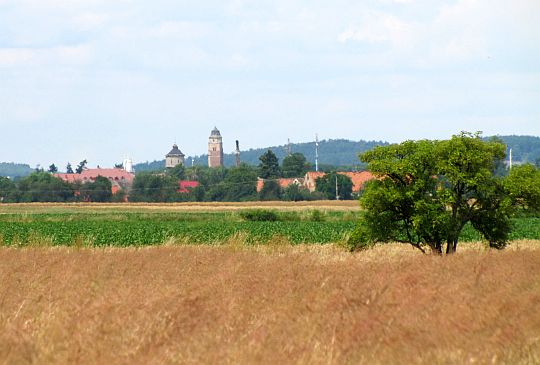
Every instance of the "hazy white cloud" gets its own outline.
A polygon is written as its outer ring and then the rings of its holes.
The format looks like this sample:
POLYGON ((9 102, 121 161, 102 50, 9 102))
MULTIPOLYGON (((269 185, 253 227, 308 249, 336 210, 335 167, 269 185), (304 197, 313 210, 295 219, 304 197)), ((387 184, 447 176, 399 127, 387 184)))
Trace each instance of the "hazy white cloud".
POLYGON ((162 38, 172 38, 186 40, 194 40, 209 36, 215 31, 208 23, 188 21, 164 21, 155 26, 149 28, 145 31, 148 36, 162 38))
POLYGON ((405 22, 395 16, 382 13, 373 13, 366 16, 362 25, 357 28, 351 27, 338 36, 338 40, 343 43, 350 41, 355 41, 371 43, 388 42, 394 47, 406 47, 414 41, 414 25, 405 22))
POLYGON ((108 14, 100 13, 84 13, 78 14, 73 18, 73 25, 81 30, 93 30, 98 29, 106 25, 106 23, 110 17, 108 14))
POLYGON ((114 0, 0 0, 0 124, 4 138, 0 147, 1 159, 38 163, 63 162, 72 151, 89 156, 103 166, 117 162, 127 153, 139 160, 162 158, 175 135, 185 154, 203 154, 208 131, 216 124, 229 141, 240 138, 245 148, 283 143, 286 135, 297 142, 311 139, 316 131, 324 138, 370 138, 396 141, 405 138, 443 137, 463 129, 482 129, 490 133, 524 133, 540 135, 540 51, 540 2, 527 0, 392 0, 315 2, 276 0, 203 0, 199 2, 114 0), (42 154, 20 151, 18 124, 35 126, 27 137, 42 154), (54 148, 48 143, 78 125, 95 125, 95 130, 67 138, 54 148), (510 128, 503 122, 515 120, 510 128))
POLYGON ((16 48, 5 48, 0 50, 0 67, 5 66, 18 66, 26 64, 32 61, 35 56, 36 52, 32 49, 16 48))
POLYGON ((36 66, 55 67, 61 65, 83 65, 91 62, 93 55, 93 50, 91 46, 87 45, 80 45, 76 46, 64 46, 48 48, 0 48, 0 67, 23 67, 31 65, 36 66))

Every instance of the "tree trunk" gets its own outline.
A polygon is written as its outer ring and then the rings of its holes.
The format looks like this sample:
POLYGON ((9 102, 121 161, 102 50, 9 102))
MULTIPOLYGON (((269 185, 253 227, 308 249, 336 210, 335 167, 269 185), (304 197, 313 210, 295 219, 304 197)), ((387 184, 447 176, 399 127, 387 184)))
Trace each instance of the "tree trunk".
POLYGON ((452 254, 456 252, 458 240, 456 239, 449 239, 447 242, 446 252, 447 256, 448 254, 452 254))

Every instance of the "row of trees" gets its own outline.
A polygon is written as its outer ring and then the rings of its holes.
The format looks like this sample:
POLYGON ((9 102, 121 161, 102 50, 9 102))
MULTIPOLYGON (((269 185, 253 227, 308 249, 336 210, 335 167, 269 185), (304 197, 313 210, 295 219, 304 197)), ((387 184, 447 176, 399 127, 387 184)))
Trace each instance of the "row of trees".
POLYGON ((0 178, 0 202, 65 202, 88 201, 97 202, 122 201, 127 193, 129 200, 135 202, 171 202, 194 201, 235 201, 280 200, 294 201, 332 199, 336 199, 336 180, 339 199, 351 199, 352 183, 348 177, 333 173, 321 178, 317 185, 317 191, 312 193, 300 186, 293 184, 285 188, 281 187, 278 181, 280 176, 303 176, 308 166, 303 155, 292 155, 280 166, 277 160, 272 158, 273 153, 270 151, 261 157, 261 164, 257 167, 242 164, 238 167, 228 168, 212 168, 196 166, 189 168, 179 165, 164 172, 144 172, 136 175, 132 185, 128 190, 122 190, 113 196, 111 192, 111 183, 107 178, 99 176, 95 181, 68 183, 48 172, 36 171, 29 176, 14 181, 7 178, 0 178), (196 181, 200 184, 187 192, 179 192, 179 183, 182 179, 196 181), (262 175, 266 177, 262 191, 257 192, 258 177, 262 175))
POLYGON ((259 166, 255 167, 244 164, 231 168, 212 168, 197 166, 189 168, 179 165, 164 172, 144 172, 136 175, 129 196, 132 202, 168 202, 191 201, 234 201, 279 200, 296 201, 309 200, 336 199, 336 184, 337 186, 339 199, 352 199, 352 182, 347 176, 331 173, 323 177, 317 183, 317 190, 312 193, 300 186, 292 184, 285 188, 280 187, 278 179, 284 177, 303 177, 310 167, 304 155, 295 153, 285 157, 281 166, 274 152, 269 150, 259 158, 260 162, 259 166), (186 193, 177 193, 179 180, 191 180, 199 182, 199 186, 186 193), (261 191, 257 192, 258 177, 264 179, 264 184, 261 191))
POLYGON ((338 179, 339 195, 341 199, 352 199, 352 182, 348 177, 334 174, 326 175, 317 186, 317 191, 312 193, 300 186, 293 184, 283 189, 276 178, 266 178, 262 190, 257 193, 257 183, 262 166, 254 167, 242 163, 239 167, 227 168, 211 168, 198 166, 187 168, 181 165, 168 170, 164 173, 153 172, 144 172, 136 175, 129 193, 129 200, 135 202, 170 202, 193 201, 236 201, 279 200, 296 201, 309 200, 335 199, 335 175, 338 179), (186 193, 178 193, 179 183, 182 179, 196 181, 200 184, 186 193))
POLYGON ((124 195, 118 194, 113 197, 111 189, 111 183, 107 178, 99 176, 94 181, 82 183, 81 182, 69 183, 58 178, 47 172, 38 171, 24 178, 14 181, 5 177, 0 177, 0 202, 8 203, 27 202, 73 202, 82 201, 107 202, 116 199, 122 200, 124 195))
MULTIPOLYGON (((86 159, 82 161, 81 161, 76 168, 74 172, 71 163, 68 162, 66 166, 66 173, 71 174, 75 173, 80 174, 82 173, 85 168, 87 164, 87 160, 86 159)), ((56 173, 58 172, 58 168, 54 163, 49 166, 49 167, 47 171, 50 173, 56 173)), ((39 172, 44 172, 44 170, 42 169, 37 168, 36 171, 39 172)))
POLYGON ((470 225, 486 239, 491 247, 501 248, 506 245, 512 228, 511 217, 519 208, 540 212, 540 170, 531 164, 514 167, 505 177, 497 173, 505 158, 506 146, 499 140, 482 140, 480 134, 463 133, 448 140, 438 141, 412 141, 376 148, 361 155, 361 159, 378 178, 368 183, 359 201, 366 212, 350 240, 355 247, 365 247, 375 242, 397 241, 407 243, 423 251, 427 249, 439 254, 456 252, 460 234, 466 225, 470 225))

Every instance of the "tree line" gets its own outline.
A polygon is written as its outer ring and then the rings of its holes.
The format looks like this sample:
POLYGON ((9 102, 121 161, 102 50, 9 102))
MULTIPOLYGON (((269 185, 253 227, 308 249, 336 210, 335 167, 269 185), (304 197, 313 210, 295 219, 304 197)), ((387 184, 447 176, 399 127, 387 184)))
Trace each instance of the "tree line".
MULTIPOLYGON (((294 153, 285 157, 281 163, 271 149, 259 157, 260 164, 256 167, 245 164, 230 168, 211 168, 200 166, 187 167, 180 165, 170 169, 151 172, 143 172, 136 175, 131 186, 125 187, 113 195, 111 191, 112 185, 107 178, 99 176, 94 181, 70 183, 54 176, 58 170, 53 163, 47 171, 38 168, 29 176, 14 180, 0 176, 0 202, 8 203, 25 202, 73 202, 84 201, 99 202, 124 201, 127 194, 132 202, 240 201, 274 200, 296 201, 330 199, 352 199, 352 183, 350 178, 332 172, 318 180, 316 192, 311 192, 302 186, 291 184, 283 189, 279 183, 279 178, 302 178, 312 167, 301 153, 294 153), (196 181, 199 185, 184 192, 179 191, 179 181, 196 181), (257 192, 257 184, 261 178, 264 182, 262 190, 257 192)), ((82 173, 88 161, 82 160, 74 170, 69 163, 66 169, 71 173, 82 173)))
POLYGON ((78 181, 70 183, 54 176, 52 173, 43 171, 35 171, 30 175, 21 179, 13 180, 6 177, 0 177, 0 203, 9 203, 42 202, 77 202, 86 201, 99 202, 122 201, 124 196, 122 192, 113 196, 112 191, 112 184, 106 177, 98 176, 94 181, 82 182, 78 181))
POLYGON ((244 163, 237 167, 225 168, 227 167, 213 168, 202 166, 187 167, 179 165, 164 172, 144 172, 136 174, 129 196, 130 201, 137 202, 170 202, 193 201, 238 201, 279 200, 294 201, 332 199, 336 198, 336 188, 335 179, 337 179, 338 195, 341 199, 352 199, 352 183, 349 177, 333 173, 326 175, 318 182, 316 192, 311 192, 301 186, 294 184, 282 188, 279 183, 279 178, 302 178, 312 167, 302 153, 293 153, 285 157, 281 164, 272 150, 268 150, 259 157, 259 165, 255 167, 244 163), (198 181, 199 185, 186 193, 178 193, 178 182, 182 180, 198 181), (257 193, 257 184, 259 179, 263 179, 264 183, 261 191, 257 193))

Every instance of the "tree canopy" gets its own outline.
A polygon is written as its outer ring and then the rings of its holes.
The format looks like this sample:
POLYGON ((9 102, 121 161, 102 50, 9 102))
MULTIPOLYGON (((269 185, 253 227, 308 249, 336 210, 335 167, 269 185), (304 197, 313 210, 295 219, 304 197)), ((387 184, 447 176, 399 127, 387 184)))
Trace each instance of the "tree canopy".
POLYGON ((87 201, 96 202, 107 202, 111 201, 112 197, 112 183, 105 177, 101 176, 97 176, 95 180, 96 181, 84 183, 81 190, 81 195, 83 196, 83 200, 87 201))
POLYGON ((265 201, 280 200, 282 196, 282 190, 278 182, 274 180, 267 180, 269 181, 265 181, 263 186, 260 192, 259 193, 259 199, 265 201))
POLYGON ((22 179, 18 183, 19 197, 18 201, 23 202, 59 202, 74 201, 74 187, 70 184, 60 179, 55 177, 49 173, 43 172, 36 172, 22 179))
POLYGON ((87 160, 86 159, 82 161, 78 164, 78 165, 74 173, 81 174, 85 168, 87 164, 87 160))
POLYGON ((311 166, 307 161, 305 156, 301 153, 294 153, 287 156, 283 159, 282 165, 282 169, 283 177, 288 178, 299 177, 303 177, 310 168, 311 166))
MULTIPOLYGON (((408 141, 398 144, 378 147, 361 155, 361 159, 378 178, 368 182, 360 201, 361 205, 366 211, 358 227, 351 238, 352 243, 363 245, 378 241, 383 242, 391 241, 406 242, 423 251, 427 247, 441 255, 446 244, 446 253, 455 253, 462 229, 468 224, 483 235, 491 247, 500 248, 506 246, 511 228, 510 219, 512 209, 521 198, 523 191, 515 187, 513 196, 508 186, 521 186, 517 178, 507 178, 494 175, 498 165, 505 157, 506 146, 498 141, 483 141, 479 135, 464 132, 448 140, 438 141, 408 141)), ((529 171, 519 170, 515 174, 533 174, 529 171)))
POLYGON ((49 166, 48 171, 50 173, 57 173, 58 171, 58 169, 54 163, 49 166))
POLYGON ((270 149, 265 153, 259 157, 260 162, 259 167, 259 176, 264 179, 273 179, 281 177, 281 171, 278 159, 274 153, 270 149))

